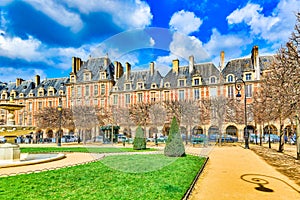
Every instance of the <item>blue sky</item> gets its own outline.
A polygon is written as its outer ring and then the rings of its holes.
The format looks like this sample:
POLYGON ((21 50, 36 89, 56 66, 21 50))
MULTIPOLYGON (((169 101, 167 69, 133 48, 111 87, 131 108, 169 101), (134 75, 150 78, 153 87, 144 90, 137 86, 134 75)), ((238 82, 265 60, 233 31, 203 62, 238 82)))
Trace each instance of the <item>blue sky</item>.
POLYGON ((225 50, 225 61, 236 58, 249 56, 252 47, 258 44, 260 54, 274 54, 288 39, 296 22, 295 13, 300 11, 300 0, 294 0, 201 0, 149 0, 145 1, 139 0, 0 0, 0 81, 5 82, 14 81, 18 77, 28 80, 38 74, 43 78, 64 77, 68 76, 71 70, 71 56, 79 57, 86 61, 90 56, 95 57, 109 56, 112 61, 119 60, 124 66, 126 61, 131 63, 133 71, 149 67, 149 62, 154 61, 155 67, 165 74, 170 68, 172 60, 178 58, 182 64, 186 63, 190 55, 194 55, 196 62, 213 62, 218 66, 220 51, 225 50))

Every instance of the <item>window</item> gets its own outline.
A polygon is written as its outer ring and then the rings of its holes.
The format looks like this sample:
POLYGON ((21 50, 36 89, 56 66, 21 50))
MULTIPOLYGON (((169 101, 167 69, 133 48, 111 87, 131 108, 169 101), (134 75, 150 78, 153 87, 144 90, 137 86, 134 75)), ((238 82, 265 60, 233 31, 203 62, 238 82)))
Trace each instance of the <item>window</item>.
POLYGON ((38 102, 38 108, 39 110, 42 109, 42 102, 38 102))
POLYGON ((89 85, 86 85, 85 88, 85 96, 89 96, 89 85))
POLYGON ((74 91, 74 87, 73 86, 70 88, 71 92, 71 96, 74 97, 75 93, 74 91))
POLYGON ((252 85, 246 85, 246 96, 247 98, 252 97, 252 85))
POLYGON ((125 84, 125 90, 130 90, 131 86, 130 83, 126 83, 128 84, 125 84))
POLYGON ((105 72, 101 72, 100 77, 100 79, 106 79, 106 73, 105 72))
POLYGON ((75 82, 75 76, 73 75, 72 74, 70 82, 73 82, 71 83, 75 82))
POLYGON ((98 85, 94 85, 94 96, 97 96, 98 94, 98 85))
POLYGON ((179 90, 179 100, 184 100, 184 90, 179 90))
POLYGON ((252 75, 251 77, 252 74, 251 73, 247 73, 246 76, 246 81, 248 81, 252 79, 252 75))
POLYGON ((49 92, 49 96, 53 96, 53 90, 52 90, 50 91, 49 92))
POLYGON ((217 83, 216 82, 216 81, 215 77, 211 77, 210 79, 210 83, 213 84, 217 83))
POLYGON ((117 105, 118 103, 118 95, 113 95, 113 105, 117 105))
POLYGON ((32 105, 33 107, 32 102, 29 102, 28 106, 29 104, 28 109, 28 111, 31 112, 32 110, 32 105))
POLYGON ((229 98, 233 98, 234 96, 234 87, 232 86, 228 86, 227 91, 228 96, 229 98))
POLYGON ((80 97, 82 96, 81 86, 77 86, 77 96, 80 97))
POLYGON ((151 102, 155 102, 156 98, 156 92, 151 92, 150 96, 151 98, 151 102))
POLYGON ((143 89, 143 85, 145 85, 141 82, 140 82, 138 83, 137 84, 137 89, 143 89))
POLYGON ((94 99, 94 105, 97 106, 98 104, 98 99, 94 99))
POLYGON ((170 87, 170 83, 168 82, 166 82, 165 85, 165 87, 170 87))
POLYGON ((138 102, 142 102, 143 100, 143 93, 139 93, 137 94, 138 96, 138 102))
POLYGON ((233 82, 233 75, 229 75, 227 79, 228 82, 233 82))
POLYGON ((185 85, 185 81, 183 80, 179 80, 179 86, 182 87, 185 85))
POLYGON ((199 78, 195 78, 197 79, 194 79, 194 85, 197 86, 200 84, 199 78))
POLYGON ((105 101, 106 100, 102 99, 100 101, 100 106, 103 107, 105 106, 105 101))
POLYGON ((51 107, 52 107, 52 101, 48 101, 48 106, 51 107))
POLYGON ((200 99, 200 93, 198 88, 196 89, 194 89, 194 99, 196 100, 200 99))
POLYGON ((104 95, 105 93, 105 84, 101 84, 101 95, 104 95))
POLYGON ((170 92, 169 91, 165 91, 164 93, 164 97, 167 102, 170 98, 170 93, 169 95, 170 92))
POLYGON ((212 87, 208 90, 210 90, 210 96, 212 97, 217 96, 217 88, 216 87, 212 87))
POLYGON ((90 81, 90 72, 89 74, 88 72, 84 74, 84 81, 90 81))
POLYGON ((152 87, 153 89, 156 88, 157 84, 156 86, 156 83, 152 83, 151 85, 151 89, 152 87))
POLYGON ((130 94, 125 94, 125 102, 126 104, 130 104, 130 94))

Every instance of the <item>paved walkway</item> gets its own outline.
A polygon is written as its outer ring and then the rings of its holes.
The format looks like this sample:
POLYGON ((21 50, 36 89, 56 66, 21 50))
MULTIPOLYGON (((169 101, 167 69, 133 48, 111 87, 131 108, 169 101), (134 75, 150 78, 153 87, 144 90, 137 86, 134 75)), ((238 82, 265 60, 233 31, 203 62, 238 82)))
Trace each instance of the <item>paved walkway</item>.
POLYGON ((227 145, 223 147, 214 147, 209 154, 209 160, 206 167, 197 182, 190 198, 192 200, 197 200, 201 199, 210 200, 220 200, 224 199, 237 200, 266 200, 271 199, 273 200, 300 199, 300 188, 296 183, 280 173, 250 150, 245 149, 239 146, 228 147, 227 145))

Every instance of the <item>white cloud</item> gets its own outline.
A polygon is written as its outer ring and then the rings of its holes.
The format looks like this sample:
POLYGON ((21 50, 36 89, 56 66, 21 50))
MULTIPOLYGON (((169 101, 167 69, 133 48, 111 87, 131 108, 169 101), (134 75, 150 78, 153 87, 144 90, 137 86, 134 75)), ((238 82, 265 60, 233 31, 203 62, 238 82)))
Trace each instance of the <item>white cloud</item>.
POLYGON ((21 69, 10 67, 0 67, 0 80, 3 82, 15 81, 16 78, 21 78, 25 80, 34 80, 34 76, 39 74, 42 79, 46 78, 46 75, 44 71, 39 69, 29 68, 23 69, 25 68, 19 68, 21 69))
POLYGON ((155 41, 151 36, 149 40, 150 46, 154 46, 155 45, 155 41))
POLYGON ((6 37, 4 36, 6 35, 0 34, 0 56, 3 56, 8 57, 14 59, 23 59, 27 61, 41 61, 45 58, 44 57, 39 51, 40 46, 41 48, 41 42, 31 36, 28 37, 28 39, 24 40, 18 37, 12 37, 14 38, 6 37))
POLYGON ((261 38, 273 43, 284 43, 284 41, 287 41, 293 29, 295 22, 295 13, 299 12, 300 4, 300 0, 281 0, 270 16, 265 16, 263 13, 263 9, 260 5, 256 4, 248 3, 245 7, 236 10, 231 13, 227 18, 229 24, 232 25, 243 23, 247 24, 251 30, 251 34, 261 37, 261 38))
POLYGON ((11 3, 13 0, 1 0, 0 2, 0 6, 5 6, 11 3))
POLYGON ((54 0, 23 0, 25 1, 32 6, 37 10, 42 12, 55 21, 63 26, 68 27, 70 27, 73 32, 77 32, 83 27, 83 23, 79 15, 66 9, 65 7, 60 4, 56 3, 58 2, 54 0))
POLYGON ((222 35, 217 29, 213 29, 212 32, 210 39, 204 46, 210 55, 214 64, 218 65, 220 60, 219 56, 221 51, 225 51, 225 59, 228 60, 230 59, 239 57, 242 53, 243 49, 245 49, 248 45, 252 43, 252 40, 246 36, 242 34, 232 34, 222 35))
POLYGON ((195 57, 195 61, 201 61, 205 60, 209 58, 207 53, 203 47, 202 42, 197 38, 193 36, 189 36, 178 33, 174 33, 172 42, 170 44, 170 49, 171 53, 179 56, 183 58, 188 59, 188 57, 192 55, 195 57))
POLYGON ((200 18, 196 17, 194 13, 192 12, 181 10, 181 11, 174 13, 169 23, 171 30, 175 31, 180 32, 183 34, 189 35, 191 33, 198 31, 202 23, 202 21, 200 18))
POLYGON ((69 7, 72 7, 77 9, 81 12, 86 14, 94 12, 105 12, 111 15, 113 19, 114 23, 121 27, 126 29, 137 28, 143 28, 151 24, 151 21, 153 17, 151 13, 149 5, 147 3, 140 0, 129 1, 113 0, 107 1, 109 0, 91 0, 87 3, 86 1, 78 0, 65 0, 65 1, 69 7))

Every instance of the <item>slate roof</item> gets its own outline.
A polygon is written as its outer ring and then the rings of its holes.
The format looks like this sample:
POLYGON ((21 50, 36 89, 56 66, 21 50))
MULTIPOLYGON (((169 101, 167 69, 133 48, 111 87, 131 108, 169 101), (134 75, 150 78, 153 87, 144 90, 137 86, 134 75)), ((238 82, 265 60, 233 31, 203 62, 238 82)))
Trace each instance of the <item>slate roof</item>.
POLYGON ((178 84, 178 79, 186 79, 186 86, 191 86, 192 84, 192 80, 193 76, 200 76, 202 79, 202 84, 204 85, 209 84, 209 78, 213 76, 217 77, 216 78, 216 82, 218 81, 220 74, 220 72, 216 66, 212 63, 202 63, 200 64, 195 64, 192 73, 189 72, 189 67, 187 66, 179 66, 179 70, 177 75, 172 68, 163 79, 164 84, 165 83, 169 82, 171 88, 176 88, 178 84))
MULTIPOLYGON (((241 75, 244 72, 254 71, 254 67, 251 58, 237 58, 239 59, 234 59, 229 61, 226 65, 222 71, 223 76, 225 77, 229 74, 241 75)), ((274 60, 274 57, 272 56, 259 56, 259 62, 260 70, 262 71, 266 69, 268 64, 269 63, 274 60)))
POLYGON ((157 89, 158 88, 162 87, 161 83, 162 81, 162 77, 158 70, 154 70, 153 76, 152 74, 151 76, 150 70, 141 70, 139 71, 130 71, 130 76, 128 80, 126 78, 126 72, 118 79, 115 85, 118 89, 118 91, 124 91, 124 85, 125 83, 129 83, 133 84, 131 86, 132 90, 136 90, 137 86, 136 88, 138 82, 144 82, 144 89, 146 89, 146 90, 151 88, 152 83, 154 83, 157 85, 157 89))
POLYGON ((102 57, 100 58, 90 58, 86 61, 83 61, 83 62, 80 69, 77 73, 76 72, 77 78, 76 82, 79 83, 84 81, 84 72, 86 71, 90 71, 91 73, 91 81, 98 81, 100 77, 100 72, 101 72, 105 71, 107 75, 107 79, 112 80, 113 80, 114 76, 114 66, 112 62, 111 62, 109 58, 102 57), (107 65, 105 65, 105 59, 107 59, 107 65))

